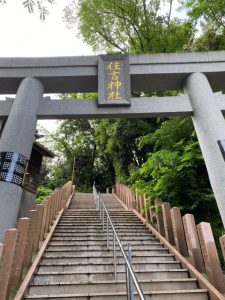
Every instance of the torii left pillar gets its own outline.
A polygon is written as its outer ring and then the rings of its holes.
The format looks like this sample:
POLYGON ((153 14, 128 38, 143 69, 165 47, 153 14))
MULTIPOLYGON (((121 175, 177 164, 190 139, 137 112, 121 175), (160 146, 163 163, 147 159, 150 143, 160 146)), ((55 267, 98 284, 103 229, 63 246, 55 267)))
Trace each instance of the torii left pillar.
POLYGON ((1 136, 0 141, 0 153, 2 161, 5 160, 4 166, 1 170, 0 191, 0 241, 3 239, 4 233, 7 229, 15 227, 17 220, 22 194, 22 187, 19 183, 21 178, 18 175, 24 176, 18 172, 21 172, 21 167, 20 162, 28 161, 30 157, 34 140, 35 133, 37 122, 37 117, 36 117, 40 102, 43 97, 44 88, 41 82, 35 78, 29 77, 22 80, 18 89, 17 94, 1 136), (8 171, 4 172, 4 167, 8 171))

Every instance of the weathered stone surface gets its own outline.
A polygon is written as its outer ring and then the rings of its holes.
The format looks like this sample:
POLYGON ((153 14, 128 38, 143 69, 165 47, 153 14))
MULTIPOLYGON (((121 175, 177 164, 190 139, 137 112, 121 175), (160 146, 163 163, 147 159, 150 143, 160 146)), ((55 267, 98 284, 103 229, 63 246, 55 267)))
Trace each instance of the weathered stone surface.
POLYGON ((221 237, 220 237, 219 241, 220 239, 220 244, 224 259, 225 261, 225 234, 221 237))
POLYGON ((0 299, 2 300, 6 300, 8 299, 7 295, 10 282, 10 278, 13 262, 13 258, 15 249, 17 234, 17 230, 15 229, 10 229, 6 231, 3 242, 3 249, 0 264, 0 299))
POLYGON ((188 252, 191 260, 191 262, 193 265, 199 272, 204 273, 205 269, 199 241, 194 217, 192 214, 186 214, 183 218, 184 229, 188 248, 188 252))
POLYGON ((165 231, 165 236, 168 241, 173 245, 175 244, 175 241, 173 231, 171 215, 170 211, 171 207, 170 208, 170 203, 166 202, 165 202, 161 204, 162 209, 163 219, 165 231))
POLYGON ((30 222, 29 218, 20 218, 18 224, 18 229, 17 227, 18 232, 17 237, 15 250, 13 260, 13 266, 11 278, 10 283, 11 281, 12 286, 16 287, 18 284, 20 280, 24 261, 25 257, 25 250, 27 241, 29 226, 29 222, 30 222))
POLYGON ((203 255, 204 263, 205 261, 206 272, 209 280, 221 293, 225 293, 225 278, 223 273, 221 267, 216 247, 211 227, 210 223, 205 222, 201 222, 201 223, 197 225, 197 228, 201 247, 203 255))
POLYGON ((159 232, 162 236, 165 236, 165 231, 163 219, 162 210, 161 203, 162 205, 162 200, 160 199, 156 199, 155 202, 156 207, 157 205, 156 211, 157 227, 157 228, 159 232))
POLYGON ((185 84, 185 89, 189 96, 194 112, 192 116, 192 119, 206 166, 210 181, 224 226, 225 227, 225 163, 217 141, 225 140, 225 126, 224 117, 216 104, 216 97, 205 74, 201 73, 195 73, 187 77, 185 84))
POLYGON ((34 236, 34 251, 37 251, 39 247, 40 236, 41 232, 42 222, 43 220, 44 208, 43 204, 38 204, 35 206, 35 210, 37 210, 38 214, 36 228, 34 236))
POLYGON ((171 215, 173 231, 175 240, 175 244, 178 251, 184 256, 188 256, 187 244, 186 242, 183 225, 180 209, 177 207, 173 207, 171 210, 171 215))
POLYGON ((0 243, 0 259, 1 261, 1 257, 3 249, 3 245, 4 244, 0 243))
POLYGON ((29 267, 30 264, 32 259, 32 255, 34 242, 34 234, 36 230, 36 226, 37 222, 38 212, 35 210, 30 210, 28 214, 28 217, 30 220, 28 234, 26 246, 26 250, 24 264, 25 267, 29 267))

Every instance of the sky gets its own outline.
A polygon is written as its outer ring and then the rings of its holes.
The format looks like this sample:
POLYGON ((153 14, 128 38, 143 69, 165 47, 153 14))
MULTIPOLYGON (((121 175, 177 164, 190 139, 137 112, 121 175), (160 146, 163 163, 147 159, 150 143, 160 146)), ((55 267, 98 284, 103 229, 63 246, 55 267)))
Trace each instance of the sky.
POLYGON ((22 4, 23 0, 7 0, 7 5, 0 5, 0 28, 1 36, 0 57, 21 57, 26 56, 30 57, 34 56, 65 56, 88 55, 93 54, 91 48, 83 43, 81 39, 78 39, 75 29, 68 29, 62 19, 63 13, 63 9, 71 0, 56 0, 54 5, 49 5, 50 13, 44 22, 41 22, 38 13, 34 14, 29 14, 22 4))
MULTIPOLYGON (((22 0, 7 0, 7 5, 0 5, 0 32, 1 36, 0 51, 0 57, 31 57, 66 56, 89 55, 95 55, 90 47, 83 43, 82 40, 77 37, 76 29, 68 29, 62 19, 63 13, 63 9, 71 0, 56 0, 54 5, 49 5, 50 13, 44 22, 41 22, 38 13, 34 14, 29 14, 26 9, 23 8, 22 0)), ((45 127, 50 131, 55 130, 57 126, 55 120, 45 120, 38 123, 45 127)), ((4 95, 1 99, 5 99, 4 95)))
MULTIPOLYGON (((55 4, 49 6, 50 12, 45 21, 41 23, 38 13, 34 14, 29 14, 22 4, 25 0, 7 0, 7 5, 0 5, 0 57, 37 57, 60 56, 94 55, 93 50, 80 39, 77 35, 76 28, 68 29, 62 19, 63 13, 63 8, 72 0, 55 0, 55 4)), ((41 125, 45 126, 48 130, 52 130, 56 129, 56 122, 52 120, 48 121, 38 121, 41 125)), ((0 95, 0 100, 6 98, 0 95)), ((175 1, 175 7, 177 7, 177 1, 175 1)))

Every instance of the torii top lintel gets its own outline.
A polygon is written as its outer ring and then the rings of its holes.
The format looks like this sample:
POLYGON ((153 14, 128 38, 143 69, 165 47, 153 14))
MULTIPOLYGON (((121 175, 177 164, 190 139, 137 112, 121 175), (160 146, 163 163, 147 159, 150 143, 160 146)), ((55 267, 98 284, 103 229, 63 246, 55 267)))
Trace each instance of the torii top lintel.
MULTIPOLYGON (((12 94, 16 93, 19 84, 24 77, 34 77, 40 79, 44 86, 46 93, 93 92, 97 92, 98 88, 98 56, 81 56, 77 57, 56 57, 34 58, 0 58, 0 94, 12 94)), ((212 87, 221 89, 225 88, 225 51, 218 51, 214 52, 186 53, 129 55, 131 83, 131 91, 152 91, 165 90, 182 89, 184 80, 189 74, 197 72, 205 73, 212 87)))

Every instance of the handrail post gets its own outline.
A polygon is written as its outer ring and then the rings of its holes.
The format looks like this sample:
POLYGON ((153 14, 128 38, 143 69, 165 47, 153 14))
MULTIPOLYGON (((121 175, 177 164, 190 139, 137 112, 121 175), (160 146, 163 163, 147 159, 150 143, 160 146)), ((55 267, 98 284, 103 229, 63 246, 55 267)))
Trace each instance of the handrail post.
POLYGON ((109 223, 108 216, 106 216, 107 222, 107 249, 109 249, 109 223))
POLYGON ((126 284, 127 296, 127 300, 131 300, 130 297, 130 286, 129 275, 129 271, 126 264, 125 263, 125 268, 126 280, 126 284))
POLYGON ((100 193, 98 193, 98 198, 100 210, 100 220, 102 218, 101 214, 102 208, 102 203, 100 199, 100 193))
POLYGON ((105 228, 105 210, 103 206, 103 218, 102 220, 103 232, 105 228))
POLYGON ((117 269, 116 254, 116 243, 115 234, 113 231, 113 250, 114 264, 114 279, 116 283, 117 281, 117 269))
MULTIPOLYGON (((134 300, 133 282, 131 275, 127 267, 128 274, 128 278, 129 288, 128 293, 129 291, 129 300, 134 300)), ((131 266, 132 264, 132 259, 131 246, 132 245, 128 244, 128 260, 130 264, 131 266)))

